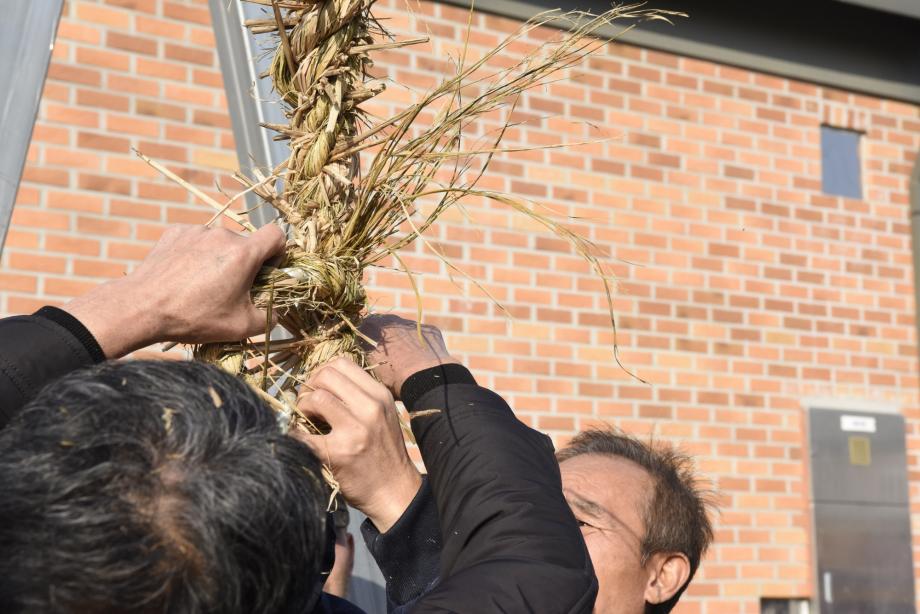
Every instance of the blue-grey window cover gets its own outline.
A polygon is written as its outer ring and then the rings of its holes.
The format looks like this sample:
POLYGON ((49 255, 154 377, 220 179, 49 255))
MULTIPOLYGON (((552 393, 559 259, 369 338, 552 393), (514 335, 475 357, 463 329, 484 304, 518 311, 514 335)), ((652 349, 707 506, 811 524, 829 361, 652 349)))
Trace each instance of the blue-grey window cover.
POLYGON ((824 193, 834 195, 858 199, 862 198, 861 175, 861 164, 859 154, 859 148, 861 133, 851 130, 837 128, 825 125, 821 127, 822 175, 822 189, 824 193))

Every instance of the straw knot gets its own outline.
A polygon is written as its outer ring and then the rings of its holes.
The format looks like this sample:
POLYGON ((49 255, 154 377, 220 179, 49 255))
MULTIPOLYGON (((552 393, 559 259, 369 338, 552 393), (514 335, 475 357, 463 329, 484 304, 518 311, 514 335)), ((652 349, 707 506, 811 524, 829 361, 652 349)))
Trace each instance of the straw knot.
POLYGON ((272 299, 263 289, 255 298, 255 303, 258 307, 267 308, 270 299, 274 308, 285 308, 308 309, 313 312, 355 315, 365 307, 366 295, 362 286, 363 266, 355 257, 324 256, 299 252, 281 268, 273 270, 270 274, 269 285, 274 287, 274 295, 272 299))

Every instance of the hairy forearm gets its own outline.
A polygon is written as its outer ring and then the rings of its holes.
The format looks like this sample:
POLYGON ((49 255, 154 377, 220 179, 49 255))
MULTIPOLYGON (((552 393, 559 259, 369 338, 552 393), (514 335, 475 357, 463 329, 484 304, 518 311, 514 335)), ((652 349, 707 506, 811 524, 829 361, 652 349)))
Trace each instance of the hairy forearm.
POLYGON ((80 297, 73 299, 62 308, 79 320, 95 338, 107 358, 118 358, 159 340, 164 323, 158 321, 158 314, 165 312, 160 302, 130 279, 125 278, 106 282, 80 297))

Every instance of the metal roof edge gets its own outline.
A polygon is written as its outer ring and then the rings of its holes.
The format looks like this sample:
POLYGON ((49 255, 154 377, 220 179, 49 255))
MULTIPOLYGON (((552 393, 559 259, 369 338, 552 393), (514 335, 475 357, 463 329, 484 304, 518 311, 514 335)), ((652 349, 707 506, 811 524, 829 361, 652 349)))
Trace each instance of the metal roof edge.
MULTIPOLYGON (((864 76, 770 57, 720 46, 683 39, 678 35, 670 35, 657 32, 643 31, 640 26, 625 33, 614 25, 598 29, 598 36, 614 38, 624 43, 744 68, 840 89, 901 101, 920 104, 920 85, 864 76)), ((515 19, 525 20, 531 18, 540 8, 525 1, 515 0, 489 0, 488 6, 476 2, 475 9, 482 12, 515 19)), ((471 6, 470 0, 438 0, 446 4, 467 8, 471 6)))

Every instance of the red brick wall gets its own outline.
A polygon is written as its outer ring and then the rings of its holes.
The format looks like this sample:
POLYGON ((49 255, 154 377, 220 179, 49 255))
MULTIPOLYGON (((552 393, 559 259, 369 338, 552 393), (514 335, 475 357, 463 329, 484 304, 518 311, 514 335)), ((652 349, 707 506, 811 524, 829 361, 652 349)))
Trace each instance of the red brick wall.
POLYGON ((61 302, 106 278, 122 275, 131 264, 140 260, 168 223, 203 223, 212 215, 203 206, 193 203, 184 190, 168 183, 130 151, 132 146, 180 169, 187 180, 212 193, 218 177, 228 189, 235 185, 224 176, 237 165, 207 4, 199 1, 108 0, 107 2, 67 1, 60 25, 26 168, 2 258, 0 312, 23 313, 45 303, 61 302))
MULTIPOLYGON (((622 361, 651 385, 631 379, 612 361, 611 336, 599 283, 567 245, 500 207, 470 202, 470 221, 455 211, 429 235, 454 262, 484 284, 515 316, 509 321, 463 277, 450 282, 445 266, 419 245, 405 256, 418 273, 427 320, 447 330, 450 344, 485 382, 507 396, 522 417, 561 440, 599 419, 684 445, 721 492, 717 542, 681 608, 681 612, 756 612, 759 597, 807 597, 813 594, 803 398, 819 396, 895 403, 907 418, 914 524, 920 523, 920 445, 917 358, 908 209, 908 177, 920 143, 919 107, 630 46, 616 45, 565 81, 525 97, 506 145, 533 145, 616 136, 614 140, 562 150, 528 152, 499 157, 487 186, 527 196, 581 219, 571 224, 607 251, 620 283, 616 300, 622 361), (819 126, 823 123, 866 131, 862 149, 865 201, 830 197, 821 194, 819 126)), ((210 192, 236 163, 206 2, 202 0, 99 0, 68 2, 0 272, 0 313, 19 313, 81 292, 104 278, 119 275, 146 252, 167 222, 204 222, 212 214, 132 156, 131 144, 181 170, 189 180, 210 192)), ((466 13, 435 3, 422 3, 411 16, 397 0, 386 0, 378 11, 398 34, 432 33, 432 44, 379 54, 378 66, 401 85, 428 88, 444 74, 446 53, 458 47, 466 13)), ((377 308, 414 312, 415 297, 404 275, 379 269, 368 277, 377 308)), ((475 15, 472 53, 481 52, 519 24, 505 19, 475 15)), ((395 84, 374 107, 382 112, 413 99, 413 93, 395 84)))

